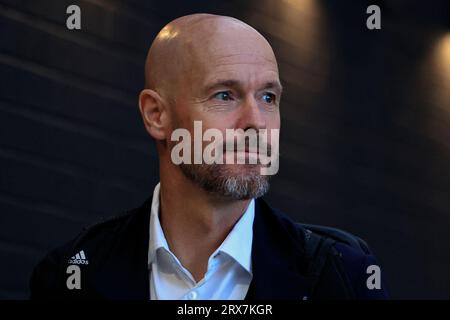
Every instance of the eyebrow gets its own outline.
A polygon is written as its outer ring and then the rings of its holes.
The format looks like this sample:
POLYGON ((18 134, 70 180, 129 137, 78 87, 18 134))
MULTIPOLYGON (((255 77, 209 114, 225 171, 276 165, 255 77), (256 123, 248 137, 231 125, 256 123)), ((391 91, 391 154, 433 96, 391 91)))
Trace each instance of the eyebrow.
MULTIPOLYGON (((208 93, 213 90, 220 87, 238 87, 242 85, 240 81, 232 79, 220 79, 206 86, 204 90, 205 93, 208 93)), ((283 91, 283 88, 280 82, 276 80, 274 81, 269 81, 265 83, 262 87, 262 89, 272 89, 276 90, 280 95, 283 91)))

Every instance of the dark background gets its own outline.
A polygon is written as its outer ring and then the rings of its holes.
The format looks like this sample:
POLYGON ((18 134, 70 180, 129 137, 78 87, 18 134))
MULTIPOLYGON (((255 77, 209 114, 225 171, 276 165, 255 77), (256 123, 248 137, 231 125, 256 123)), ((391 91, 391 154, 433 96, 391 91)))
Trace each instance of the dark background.
POLYGON ((268 201, 299 221, 341 227, 366 239, 379 258, 393 298, 450 298, 450 46, 450 7, 448 1, 320 1, 308 0, 250 1, 40 0, 0 0, 0 299, 27 298, 28 280, 33 267, 46 252, 75 236, 83 226, 139 205, 151 194, 158 179, 158 162, 153 142, 144 129, 137 107, 137 96, 143 85, 143 67, 146 53, 156 33, 173 18, 193 12, 208 12, 234 16, 252 25, 267 37, 278 57, 281 80, 286 90, 282 100, 281 161, 279 174, 273 179, 268 201), (366 7, 374 3, 381 7, 382 29, 371 31, 366 28, 366 7), (74 3, 81 7, 81 30, 66 29, 66 7, 74 3))

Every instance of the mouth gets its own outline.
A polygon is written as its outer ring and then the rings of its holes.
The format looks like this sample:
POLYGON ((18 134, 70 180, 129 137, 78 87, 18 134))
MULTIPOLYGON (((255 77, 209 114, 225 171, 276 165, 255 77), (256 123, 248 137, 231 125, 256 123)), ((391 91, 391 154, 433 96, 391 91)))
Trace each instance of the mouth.
POLYGON ((223 153, 224 161, 230 163, 238 164, 259 165, 264 165, 270 162, 271 156, 271 147, 272 146, 268 145, 263 149, 256 146, 251 146, 247 143, 241 147, 243 148, 238 148, 235 143, 234 148, 227 149, 227 144, 223 144, 223 153))
POLYGON ((241 164, 256 165, 260 165, 262 159, 266 159, 269 157, 265 154, 261 153, 257 151, 249 150, 233 150, 231 154, 230 154, 233 158, 236 157, 236 162, 234 163, 241 164))

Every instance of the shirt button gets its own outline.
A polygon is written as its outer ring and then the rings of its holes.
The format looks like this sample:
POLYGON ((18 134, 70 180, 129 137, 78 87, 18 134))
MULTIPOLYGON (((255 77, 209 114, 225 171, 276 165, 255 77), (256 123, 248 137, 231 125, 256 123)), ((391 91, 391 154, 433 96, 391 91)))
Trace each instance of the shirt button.
POLYGON ((196 291, 192 291, 188 293, 188 299, 191 300, 196 300, 198 296, 197 292, 196 291))

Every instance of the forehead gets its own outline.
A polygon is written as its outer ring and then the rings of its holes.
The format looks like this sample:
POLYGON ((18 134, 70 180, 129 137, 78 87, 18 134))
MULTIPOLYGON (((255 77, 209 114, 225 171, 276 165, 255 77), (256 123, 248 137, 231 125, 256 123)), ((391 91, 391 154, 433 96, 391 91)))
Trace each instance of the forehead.
POLYGON ((205 67, 205 72, 198 83, 198 88, 201 92, 206 94, 213 90, 217 87, 232 86, 247 90, 259 89, 269 83, 276 83, 280 88, 277 66, 271 61, 250 55, 234 55, 229 57, 219 59, 212 61, 206 69, 205 67))
POLYGON ((252 46, 250 42, 238 43, 227 43, 212 41, 201 53, 198 58, 193 69, 197 74, 197 78, 203 84, 207 84, 219 78, 224 79, 231 78, 238 79, 245 82, 266 81, 273 81, 278 80, 278 68, 276 60, 270 46, 260 43, 252 46))
POLYGON ((253 30, 232 25, 232 27, 224 28, 217 28, 209 33, 206 33, 196 47, 198 56, 204 61, 208 61, 212 64, 224 64, 239 63, 243 64, 262 63, 276 64, 276 60, 271 47, 267 41, 260 34, 253 30))
POLYGON ((265 38, 250 26, 228 19, 220 19, 209 25, 199 23, 192 27, 190 35, 186 38, 183 59, 186 63, 184 72, 186 76, 182 82, 188 86, 198 88, 218 79, 237 79, 242 82, 247 82, 251 80, 272 81, 278 79, 278 66, 272 48, 265 38))

